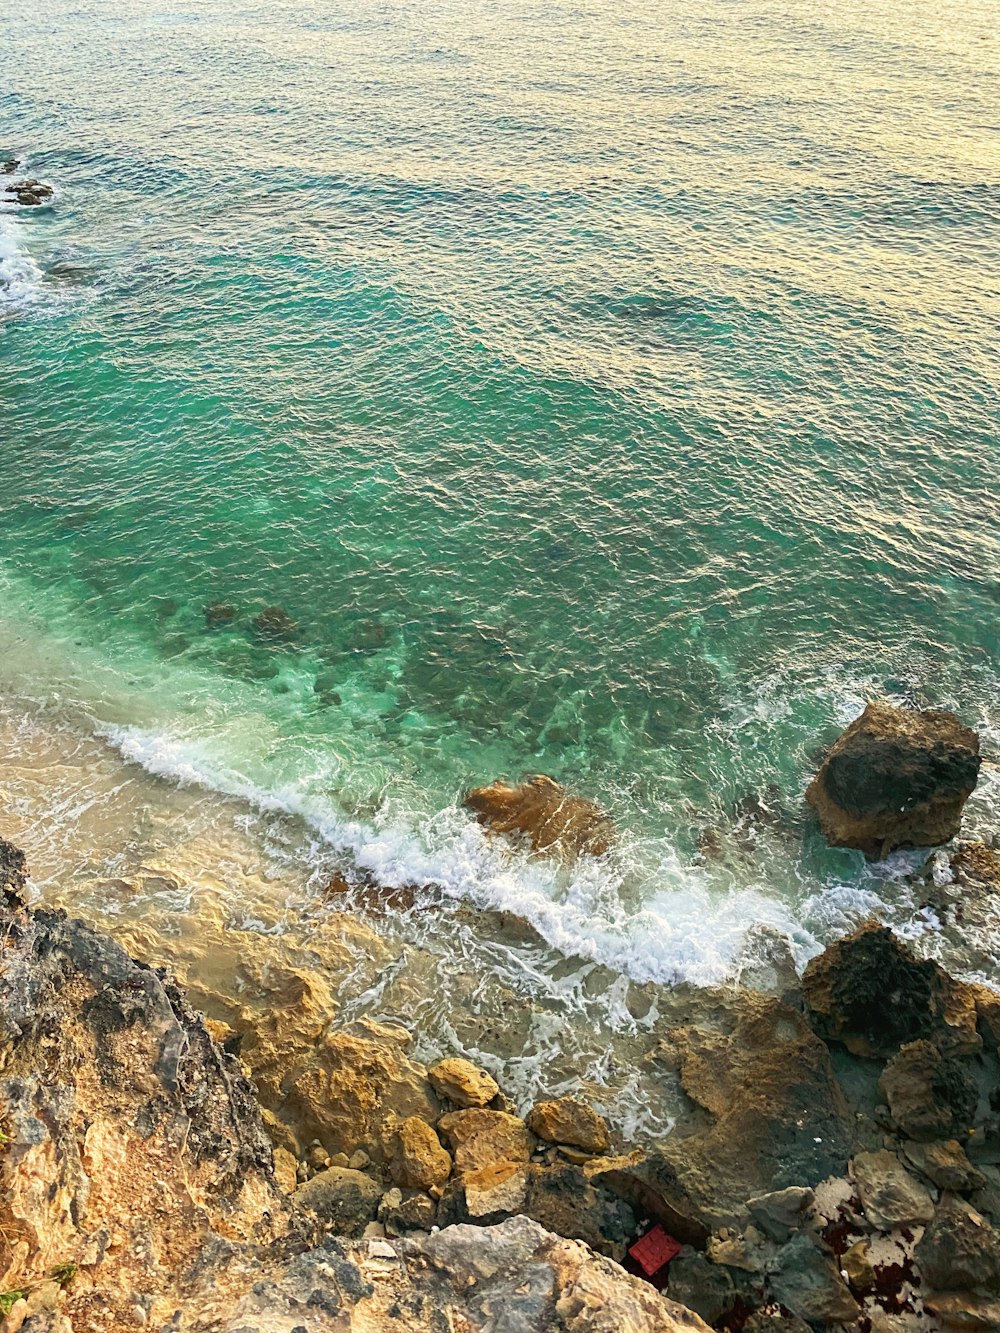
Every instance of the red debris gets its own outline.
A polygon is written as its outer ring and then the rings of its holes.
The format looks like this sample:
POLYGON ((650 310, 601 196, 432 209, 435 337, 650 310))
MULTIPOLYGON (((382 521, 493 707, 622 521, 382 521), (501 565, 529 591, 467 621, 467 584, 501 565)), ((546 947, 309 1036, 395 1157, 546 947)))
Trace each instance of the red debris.
POLYGON ((658 1224, 631 1246, 628 1251, 629 1255, 639 1266, 646 1277, 652 1279, 661 1272, 681 1250, 682 1246, 677 1240, 664 1231, 663 1227, 658 1224))

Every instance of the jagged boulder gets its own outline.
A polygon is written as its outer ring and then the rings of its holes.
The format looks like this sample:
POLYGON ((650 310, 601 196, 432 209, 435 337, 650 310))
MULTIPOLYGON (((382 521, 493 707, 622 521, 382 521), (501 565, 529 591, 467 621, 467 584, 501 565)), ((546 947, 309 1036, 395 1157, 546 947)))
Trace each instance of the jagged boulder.
POLYGON ((802 988, 814 1028, 827 1040, 841 1041, 854 1055, 887 1059, 905 1043, 934 1035, 951 1051, 975 1051, 983 1044, 977 1032, 976 992, 955 981, 933 961, 920 959, 887 928, 871 920, 812 959, 803 973, 802 988))
POLYGON ((949 712, 900 710, 885 703, 871 703, 835 742, 805 794, 818 816, 822 831, 832 846, 858 849, 877 860, 902 847, 933 847, 947 842, 959 833, 962 808, 977 784, 980 765, 978 736, 949 712))
POLYGON ((599 856, 608 851, 614 839, 614 830, 606 814, 590 800, 570 793, 551 777, 537 775, 518 785, 512 785, 500 780, 466 792, 464 803, 491 832, 525 838, 533 850, 574 856, 583 853, 599 856))

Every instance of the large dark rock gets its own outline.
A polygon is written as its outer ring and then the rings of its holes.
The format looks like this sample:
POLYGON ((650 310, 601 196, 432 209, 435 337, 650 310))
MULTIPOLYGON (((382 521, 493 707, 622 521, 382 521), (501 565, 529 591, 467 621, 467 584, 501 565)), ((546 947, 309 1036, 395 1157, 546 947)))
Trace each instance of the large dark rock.
MULTIPOLYGON (((904 1044, 953 1026, 945 1018, 959 1018, 951 999, 957 992, 956 984, 934 961, 918 959, 889 929, 872 920, 810 961, 803 974, 802 989, 815 1028, 824 1039, 840 1041, 854 1054, 874 1058, 889 1058, 904 1044)), ((966 1018, 966 1043, 976 1046, 974 1009, 966 1018)))
POLYGON ((915 1258, 928 1284, 937 1291, 960 1291, 996 1283, 1000 1276, 1000 1234, 967 1201, 954 1197, 946 1197, 915 1249, 915 1258))
POLYGON ((321 1171, 297 1189, 291 1197, 292 1202, 335 1226, 339 1235, 359 1236, 367 1224, 375 1219, 382 1193, 380 1186, 368 1176, 356 1170, 334 1167, 321 1171))
POLYGON ((963 1061, 944 1055, 932 1041, 920 1040, 907 1045, 886 1065, 881 1078, 881 1086, 894 1121, 904 1135, 918 1141, 929 1142, 937 1139, 966 1138, 974 1125, 979 1095, 977 1084, 963 1061))
POLYGON ((818 815, 822 831, 832 846, 856 848, 871 858, 882 858, 898 848, 935 846, 947 842, 959 832, 962 808, 977 783, 980 765, 978 736, 949 712, 900 710, 884 703, 871 703, 835 742, 805 796, 818 815))

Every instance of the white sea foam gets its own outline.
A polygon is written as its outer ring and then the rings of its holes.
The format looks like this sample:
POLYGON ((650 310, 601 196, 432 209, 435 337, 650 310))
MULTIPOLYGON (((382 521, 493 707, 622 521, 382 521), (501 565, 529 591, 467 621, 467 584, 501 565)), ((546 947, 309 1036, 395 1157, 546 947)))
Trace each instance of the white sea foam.
POLYGON ((594 961, 637 981, 719 983, 729 975, 750 928, 763 922, 788 936, 800 964, 820 947, 787 907, 759 886, 718 892, 703 871, 683 865, 670 848, 662 848, 656 879, 658 887, 637 909, 626 908, 620 889, 623 865, 585 858, 572 870, 515 853, 488 840, 475 822, 455 806, 439 814, 431 829, 418 829, 390 819, 368 823, 347 818, 305 784, 268 791, 220 761, 207 741, 120 726, 102 728, 102 735, 129 761, 156 775, 184 783, 201 785, 248 801, 261 810, 291 814, 304 819, 332 849, 348 854, 354 864, 385 886, 432 885, 449 898, 469 901, 479 908, 510 912, 527 920, 550 946, 567 956, 594 961))
POLYGON ((19 226, 11 218, 9 213, 0 212, 0 314, 5 308, 12 309, 23 308, 38 299, 42 290, 42 272, 38 265, 23 246, 19 226))

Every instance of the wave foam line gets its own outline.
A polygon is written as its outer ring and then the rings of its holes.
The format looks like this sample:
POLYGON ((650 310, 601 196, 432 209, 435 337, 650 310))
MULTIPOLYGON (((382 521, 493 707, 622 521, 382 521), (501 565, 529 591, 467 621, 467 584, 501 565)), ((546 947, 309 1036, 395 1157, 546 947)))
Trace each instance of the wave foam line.
POLYGON ((130 727, 105 727, 100 733, 125 759, 164 779, 205 787, 245 801, 265 813, 290 814, 303 820, 332 850, 349 855, 357 867, 388 889, 413 884, 433 886, 453 900, 468 901, 480 909, 508 912, 526 919, 550 946, 566 956, 592 961, 639 982, 717 984, 729 977, 750 928, 763 923, 790 937, 801 964, 820 946, 780 901, 754 888, 714 895, 701 872, 682 865, 670 848, 663 848, 658 887, 639 910, 629 911, 622 901, 614 871, 600 862, 583 860, 569 876, 564 868, 513 853, 488 840, 479 825, 454 806, 434 819, 434 844, 429 846, 417 831, 398 822, 375 825, 337 815, 329 800, 291 785, 271 792, 215 760, 203 743, 130 727))

